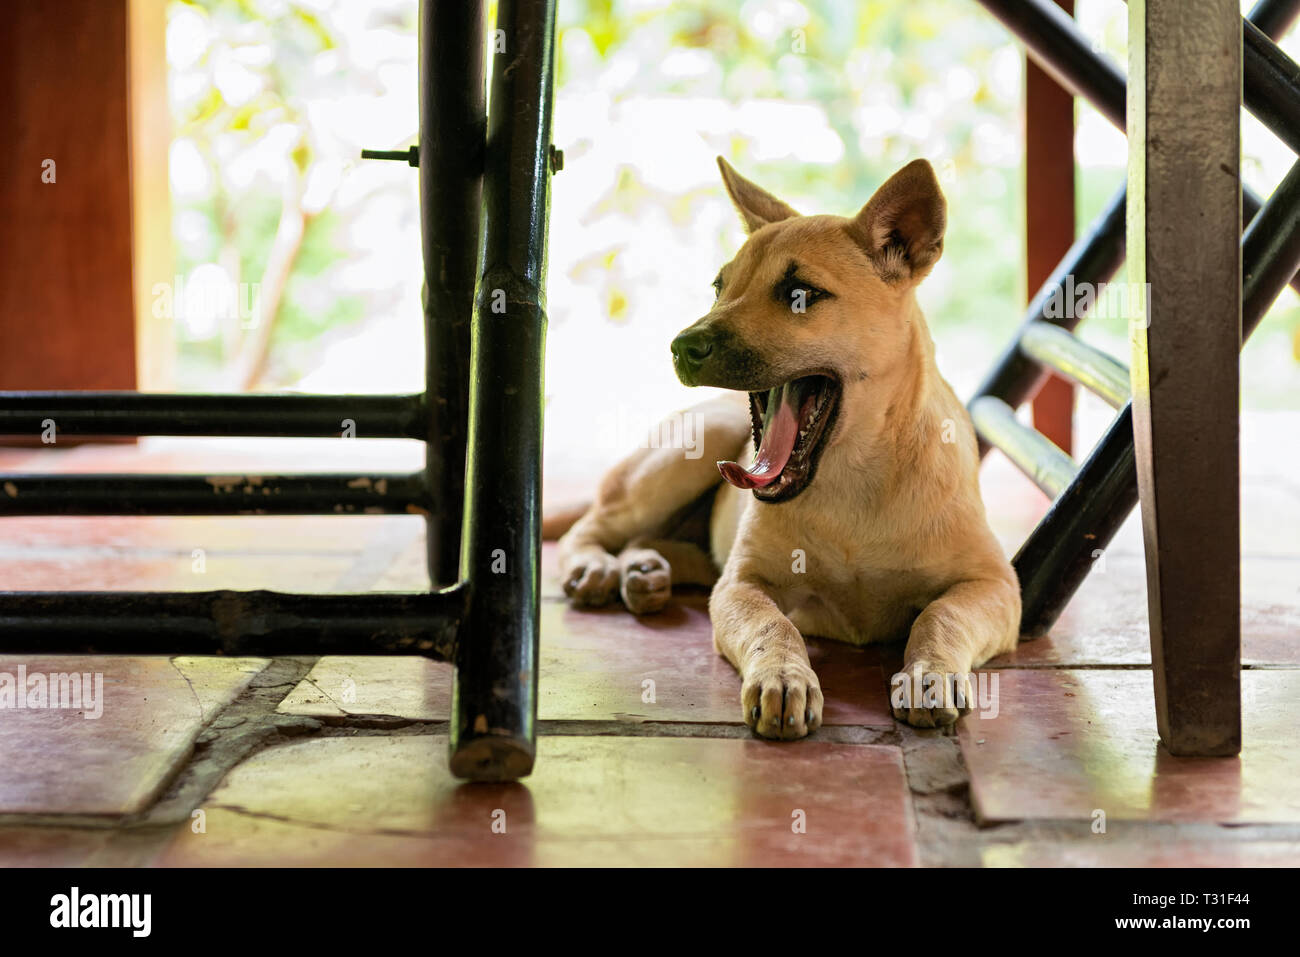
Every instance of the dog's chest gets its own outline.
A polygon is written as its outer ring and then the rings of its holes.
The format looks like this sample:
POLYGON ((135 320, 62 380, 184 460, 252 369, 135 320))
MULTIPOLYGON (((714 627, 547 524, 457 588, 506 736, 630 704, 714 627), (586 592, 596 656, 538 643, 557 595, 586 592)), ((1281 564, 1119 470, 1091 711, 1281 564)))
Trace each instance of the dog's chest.
POLYGON ((773 585, 778 606, 805 635, 817 635, 860 644, 904 637, 914 617, 938 590, 936 582, 923 571, 902 564, 890 549, 857 546, 844 542, 807 542, 803 548, 793 548, 788 568, 771 567, 768 581, 773 585))

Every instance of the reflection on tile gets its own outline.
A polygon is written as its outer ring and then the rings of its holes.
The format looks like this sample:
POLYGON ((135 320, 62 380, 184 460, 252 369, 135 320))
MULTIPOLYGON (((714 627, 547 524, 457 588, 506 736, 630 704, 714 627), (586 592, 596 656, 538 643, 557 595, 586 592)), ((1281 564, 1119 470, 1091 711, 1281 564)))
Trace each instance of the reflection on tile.
MULTIPOLYGON (((407 471, 421 468, 424 456, 422 445, 414 440, 367 439, 363 441, 341 441, 333 438, 169 437, 148 437, 127 445, 91 443, 75 447, 46 446, 38 449, 0 449, 0 470, 39 473, 186 473, 286 474, 302 472, 336 472, 407 471)), ((364 421, 358 428, 364 433, 364 421)))
POLYGON ((423 589, 429 583, 420 566, 420 579, 384 587, 377 584, 413 537, 420 537, 419 552, 423 555, 420 519, 404 516, 263 516, 259 517, 75 517, 5 518, 0 549, 0 575, 10 590, 160 590, 267 589, 308 592, 423 589))
POLYGON ((185 558, 187 572, 193 548, 203 548, 210 552, 288 557, 306 554, 354 554, 371 538, 400 535, 398 530, 421 521, 413 516, 269 516, 45 516, 4 518, 3 556, 14 557, 14 552, 42 554, 42 550, 90 548, 98 558, 108 561, 125 552, 137 551, 147 558, 185 558))
POLYGON ((536 773, 513 785, 465 785, 449 776, 444 736, 322 738, 263 751, 235 769, 206 803, 207 833, 181 832, 161 863, 168 865, 383 866, 493 865, 682 866, 902 866, 915 864, 912 817, 898 748, 807 741, 795 747, 746 739, 542 737, 536 773))
POLYGON ((232 554, 216 551, 204 553, 202 573, 194 571, 195 560, 189 552, 164 558, 145 558, 126 552, 111 558, 82 551, 44 560, 20 559, 0 559, 0 575, 7 590, 166 591, 201 591, 221 589, 263 589, 315 593, 335 591, 337 581, 354 566, 354 557, 344 555, 337 556, 295 555, 291 556, 232 554))
MULTIPOLYGON (((183 658, 99 656, 0 656, 0 697, 8 675, 11 696, 26 680, 25 706, 0 708, 0 813, 119 815, 141 811, 149 804, 188 755, 199 730, 220 708, 235 698, 266 663, 263 659, 183 658), (94 687, 96 674, 102 675, 102 713, 97 719, 83 697, 80 708, 49 708, 53 696, 36 697, 39 686, 52 687, 48 678, 38 682, 37 675, 75 674, 90 675, 86 688, 94 687)), ((59 700, 72 703, 69 682, 59 700)))
MULTIPOLYGON (((1300 492, 1281 476, 1294 473, 1276 436, 1285 434, 1280 423, 1264 428, 1269 416, 1256 413, 1243 418, 1243 450, 1252 421, 1257 434, 1249 460, 1243 451, 1242 524, 1242 662, 1248 666, 1300 666, 1300 580, 1295 543, 1300 540, 1300 492)), ((1098 665, 1150 665, 1144 550, 1140 517, 1135 510, 1103 553, 1047 637, 1021 644, 1015 653, 995 659, 993 667, 1078 667, 1098 665)), ((1050 504, 1004 457, 993 452, 984 460, 980 482, 990 522, 1009 556, 1016 552, 1050 504)))
POLYGON ((1239 758, 1176 758, 1161 749, 1156 732, 1152 678, 1149 671, 1074 671, 1006 670, 999 672, 999 709, 996 717, 969 716, 960 723, 960 741, 971 779, 973 803, 980 821, 991 822, 1035 818, 1091 820, 1099 810, 1109 819, 1238 823, 1300 822, 1300 752, 1294 746, 1292 706, 1300 692, 1300 671, 1252 671, 1243 673, 1244 750, 1239 758))
MULTIPOLYGON (((1150 646, 1144 559, 1139 544, 1136 551, 1122 551, 1113 544, 1081 586, 1047 637, 1022 642, 1014 653, 996 658, 989 667, 1079 667, 1101 665, 1150 665, 1150 646)), ((1296 562, 1269 558, 1245 557, 1242 568, 1242 662, 1248 666, 1300 666, 1300 600, 1300 577, 1296 562)))
MULTIPOLYGON (((668 722, 742 723, 739 677, 731 665, 714 650, 705 596, 680 596, 660 614, 638 618, 621 610, 579 611, 557 602, 543 606, 541 712, 545 719, 615 719, 668 722)), ((892 726, 880 649, 858 649, 841 643, 814 639, 809 642, 810 658, 826 695, 825 724, 892 726)))
MULTIPOLYGON (((550 600, 541 606, 542 637, 539 711, 541 720, 585 720, 647 722, 743 723, 739 702, 740 682, 733 668, 714 651, 704 596, 682 596, 661 614, 638 618, 620 609, 580 611, 550 600)), ((325 657, 280 706, 282 712, 314 715, 379 714, 440 721, 449 715, 451 666, 417 659, 325 657)), ((836 642, 810 641, 810 656, 827 700, 823 723, 892 727, 883 662, 897 649, 858 649, 836 642)))

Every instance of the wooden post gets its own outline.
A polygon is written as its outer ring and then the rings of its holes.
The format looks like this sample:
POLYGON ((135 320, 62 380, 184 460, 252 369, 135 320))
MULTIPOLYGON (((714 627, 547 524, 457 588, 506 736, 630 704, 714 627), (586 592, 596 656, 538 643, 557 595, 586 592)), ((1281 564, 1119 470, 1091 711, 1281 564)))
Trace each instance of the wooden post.
POLYGON ((57 4, 7 3, 0 14, 0 100, 7 106, 12 137, 0 154, 5 171, 0 182, 0 342, 0 390, 136 388, 133 273, 131 168, 128 97, 128 12, 126 0, 69 0, 57 4))
MULTIPOLYGON (((1026 55, 1025 112, 1026 175, 1026 263, 1027 295, 1030 301, 1068 251, 1075 239, 1074 104, 1073 96, 1026 55)), ((1072 449, 1072 424, 1075 390, 1072 384, 1058 376, 1049 377, 1032 401, 1033 426, 1068 454, 1072 449)), ((1068 13, 1073 14, 1074 0, 1055 0, 1068 13)))
POLYGON ((1232 755, 1240 751, 1239 352, 1241 341, 1241 264, 1240 109, 1242 85, 1242 27, 1238 0, 1130 0, 1128 111, 1129 165, 1128 216, 1129 279, 1137 290, 1149 282, 1149 294, 1127 297, 1141 307, 1132 328, 1133 431, 1145 545, 1157 722, 1162 742, 1175 755, 1232 755))

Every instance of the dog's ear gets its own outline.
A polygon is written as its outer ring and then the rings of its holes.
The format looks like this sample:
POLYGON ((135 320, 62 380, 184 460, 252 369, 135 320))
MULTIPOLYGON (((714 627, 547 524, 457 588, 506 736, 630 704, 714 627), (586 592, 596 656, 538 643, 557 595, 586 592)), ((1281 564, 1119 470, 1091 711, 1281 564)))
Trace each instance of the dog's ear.
POLYGON ((882 278, 887 282, 918 281, 928 273, 941 256, 946 225, 946 203, 932 166, 925 159, 917 159, 904 167, 881 186, 853 220, 850 230, 854 238, 867 252, 882 278))
POLYGON ((752 233, 767 224, 799 216, 793 208, 742 176, 723 158, 723 157, 718 156, 717 161, 725 187, 746 228, 747 233, 752 233))

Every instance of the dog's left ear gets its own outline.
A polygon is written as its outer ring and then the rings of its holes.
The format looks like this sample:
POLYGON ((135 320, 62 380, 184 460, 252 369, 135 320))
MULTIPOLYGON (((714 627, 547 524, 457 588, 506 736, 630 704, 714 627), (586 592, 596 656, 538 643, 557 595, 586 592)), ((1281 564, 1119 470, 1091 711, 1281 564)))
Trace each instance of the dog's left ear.
POLYGON ((908 164, 882 185, 852 221, 851 233, 871 258, 882 278, 887 282, 920 281, 940 258, 946 225, 946 202, 931 164, 922 158, 908 164))
POLYGON ((790 206, 739 174, 723 157, 718 156, 717 161, 726 189, 746 228, 747 233, 753 233, 764 225, 801 215, 790 206))

